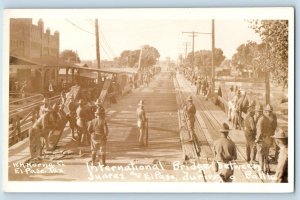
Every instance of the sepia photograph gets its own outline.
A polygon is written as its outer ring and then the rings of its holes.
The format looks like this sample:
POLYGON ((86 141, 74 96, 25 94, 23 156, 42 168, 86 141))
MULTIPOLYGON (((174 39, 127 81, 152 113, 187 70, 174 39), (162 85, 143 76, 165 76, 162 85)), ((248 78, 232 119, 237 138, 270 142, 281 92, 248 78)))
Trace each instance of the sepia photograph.
POLYGON ((292 192, 294 188, 294 8, 288 8, 193 8, 165 9, 73 9, 58 10, 8 9, 4 11, 3 32, 3 125, 3 187, 6 192, 272 192, 292 192))

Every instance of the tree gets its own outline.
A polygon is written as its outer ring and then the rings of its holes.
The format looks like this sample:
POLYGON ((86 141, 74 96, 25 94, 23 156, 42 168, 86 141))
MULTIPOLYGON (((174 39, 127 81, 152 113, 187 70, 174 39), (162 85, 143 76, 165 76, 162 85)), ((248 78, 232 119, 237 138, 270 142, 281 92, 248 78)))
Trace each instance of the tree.
POLYGON ((259 34, 262 40, 262 42, 265 46, 263 54, 260 55, 255 59, 259 62, 264 63, 264 71, 270 73, 273 81, 277 83, 282 85, 283 87, 287 87, 288 77, 288 20, 255 20, 250 22, 250 27, 255 30, 255 32, 259 34))
MULTIPOLYGON (((203 73, 207 75, 211 73, 212 59, 212 55, 211 50, 202 50, 194 52, 194 67, 198 68, 203 73)), ((214 61, 215 66, 218 67, 222 63, 225 58, 224 54, 223 56, 223 51, 219 48, 215 48, 214 61)), ((193 53, 191 51, 186 58, 189 65, 191 66, 193 65, 192 62, 193 53)))
POLYGON ((61 52, 60 57, 65 61, 69 62, 80 63, 81 61, 77 53, 78 52, 76 52, 72 50, 65 50, 61 52))
POLYGON ((142 53, 141 66, 143 68, 147 68, 156 64, 157 60, 160 56, 160 55, 157 49, 148 45, 144 45, 142 49, 142 53))
POLYGON ((277 83, 282 85, 283 87, 287 87, 288 79, 288 20, 254 20, 249 23, 251 23, 250 27, 254 29, 260 36, 264 45, 264 51, 259 55, 256 58, 257 63, 261 65, 265 75, 266 100, 266 103, 270 103, 270 74, 273 81, 277 83))
POLYGON ((232 56, 232 64, 241 70, 246 69, 250 70, 250 68, 253 72, 253 77, 258 77, 258 74, 263 71, 263 66, 265 66, 265 64, 258 60, 258 57, 264 54, 265 54, 265 44, 257 44, 256 42, 250 41, 248 43, 242 44, 237 48, 237 52, 232 56))
MULTIPOLYGON (((140 67, 145 69, 153 65, 155 65, 160 55, 157 49, 154 47, 148 45, 144 45, 142 49, 141 65, 142 66, 140 67)), ((124 50, 120 55, 120 57, 118 57, 118 61, 119 65, 131 67, 139 66, 138 65, 140 55, 140 51, 139 49, 137 50, 124 50)))

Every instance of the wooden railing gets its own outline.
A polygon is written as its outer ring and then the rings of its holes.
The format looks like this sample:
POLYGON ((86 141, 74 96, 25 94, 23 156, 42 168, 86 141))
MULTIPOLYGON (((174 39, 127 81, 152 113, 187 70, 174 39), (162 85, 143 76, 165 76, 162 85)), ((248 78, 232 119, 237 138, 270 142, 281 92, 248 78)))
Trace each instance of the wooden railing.
MULTIPOLYGON (((42 105, 42 102, 39 100, 24 106, 23 106, 10 110, 9 115, 9 146, 11 146, 28 137, 30 128, 34 122, 36 118, 36 112, 38 112, 38 108, 42 105)), ((51 104, 57 103, 59 100, 59 96, 55 96, 49 99, 49 100, 51 104)))

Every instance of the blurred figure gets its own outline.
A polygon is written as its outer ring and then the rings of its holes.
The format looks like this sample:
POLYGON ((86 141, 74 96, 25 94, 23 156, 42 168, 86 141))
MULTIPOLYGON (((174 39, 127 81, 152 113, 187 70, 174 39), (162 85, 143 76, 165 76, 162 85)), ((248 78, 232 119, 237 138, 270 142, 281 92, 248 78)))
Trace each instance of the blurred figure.
POLYGON ((275 135, 271 136, 274 138, 276 145, 280 148, 279 153, 278 159, 278 163, 275 174, 276 182, 279 183, 288 183, 288 138, 285 133, 281 128, 277 128, 275 132, 275 135))
POLYGON ((196 83, 196 85, 197 89, 196 94, 199 95, 201 90, 201 78, 199 75, 196 83))
POLYGON ((87 140, 87 126, 86 115, 84 111, 84 108, 83 101, 81 98, 78 103, 79 104, 77 110, 76 108, 76 112, 77 120, 76 121, 77 133, 79 137, 79 155, 82 155, 82 147, 84 146, 84 142, 87 146, 88 141, 87 140))
POLYGON ((254 108, 254 106, 250 105, 249 110, 248 108, 247 114, 244 120, 244 132, 246 140, 246 161, 252 163, 250 164, 254 164, 255 163, 256 151, 255 139, 256 135, 256 129, 254 117, 255 113, 254 108))
POLYGON ((220 165, 222 165, 222 169, 220 173, 220 176, 224 182, 229 182, 233 181, 229 178, 233 175, 234 170, 230 164, 231 162, 232 161, 237 159, 237 152, 235 144, 229 138, 228 140, 229 128, 228 124, 224 123, 223 122, 222 127, 219 131, 221 134, 220 138, 215 141, 213 146, 214 154, 215 158, 213 159, 218 163, 219 167, 218 166, 217 170, 221 169, 220 165))
POLYGON ((98 108, 95 113, 96 118, 92 120, 88 127, 88 131, 91 135, 91 141, 92 161, 92 165, 95 165, 97 153, 98 153, 99 158, 100 162, 103 166, 106 166, 106 147, 108 132, 109 134, 107 123, 105 119, 105 113, 104 109, 98 108))
POLYGON ((271 134, 271 126, 270 122, 267 117, 263 114, 263 108, 261 104, 257 104, 255 108, 255 112, 256 112, 255 116, 256 120, 256 138, 255 140, 257 151, 258 160, 262 171, 265 173, 269 173, 270 171, 268 156, 271 138, 270 132, 271 134))
POLYGON ((138 107, 136 111, 137 121, 137 126, 139 129, 140 134, 139 135, 139 146, 141 147, 145 146, 144 138, 145 136, 146 122, 147 118, 146 120, 146 114, 144 106, 144 101, 142 100, 141 99, 138 105, 138 107))
POLYGON ((47 111, 50 110, 50 104, 48 99, 46 98, 44 98, 42 102, 43 103, 41 107, 40 105, 39 116, 39 117, 46 113, 46 109, 47 111))
MULTIPOLYGON (((264 112, 265 116, 269 119, 271 126, 271 135, 274 135, 275 131, 277 127, 277 117, 275 113, 273 111, 273 107, 269 104, 267 104, 264 110, 264 112)), ((279 148, 275 143, 275 140, 273 140, 272 144, 269 145, 272 146, 273 144, 275 152, 274 156, 274 160, 276 161, 278 160, 279 148)))
POLYGON ((189 131, 192 133, 191 138, 192 139, 193 139, 194 131, 194 127, 195 119, 196 109, 194 103, 193 105, 193 101, 192 96, 189 96, 187 100, 187 102, 184 108, 184 111, 187 118, 187 123, 189 131))

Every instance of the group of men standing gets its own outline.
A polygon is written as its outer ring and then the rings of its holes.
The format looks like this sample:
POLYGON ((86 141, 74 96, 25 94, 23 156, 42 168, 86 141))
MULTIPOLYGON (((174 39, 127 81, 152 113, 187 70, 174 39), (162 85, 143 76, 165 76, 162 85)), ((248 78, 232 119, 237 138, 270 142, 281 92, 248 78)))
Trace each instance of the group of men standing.
MULTIPOLYGON (((91 149, 92 159, 91 163, 95 166, 97 154, 102 165, 106 165, 106 149, 107 137, 109 132, 107 123, 105 119, 105 110, 102 102, 98 99, 94 102, 92 107, 88 105, 81 99, 76 103, 72 95, 68 100, 63 93, 59 102, 59 103, 54 104, 52 108, 49 101, 46 97, 42 102, 43 102, 39 109, 38 115, 41 116, 51 111, 58 113, 63 113, 65 117, 67 123, 68 121, 71 131, 72 135, 72 139, 77 142, 78 146, 77 147, 79 151, 79 155, 83 156, 83 150, 86 146, 90 145, 91 149), (91 113, 95 115, 90 118, 91 113), (66 109, 63 107, 66 106, 66 109)), ((144 101, 140 99, 136 112, 137 122, 137 126, 139 130, 139 147, 147 146, 147 140, 146 136, 147 132, 147 124, 146 112, 144 106, 144 101)))
POLYGON ((272 136, 275 135, 276 131, 282 132, 282 129, 279 127, 277 131, 277 117, 273 110, 272 105, 268 104, 264 107, 260 104, 254 105, 256 104, 250 104, 245 118, 243 123, 244 125, 244 130, 246 141, 246 148, 247 162, 255 163, 256 155, 262 171, 266 173, 270 172, 269 160, 269 156, 270 148, 274 145, 274 161, 277 161, 278 159, 279 150, 272 136))
MULTIPOLYGON (((264 173, 270 173, 269 154, 271 146, 275 144, 275 151, 274 160, 278 162, 275 175, 276 182, 287 182, 287 165, 288 161, 287 140, 287 135, 281 128, 277 127, 277 118, 271 105, 267 104, 264 108, 261 104, 256 104, 252 102, 248 105, 247 114, 243 122, 243 128, 246 140, 246 161, 251 164, 257 164, 256 157, 257 157, 260 170, 264 173)), ((214 143, 213 148, 214 157, 215 156, 213 165, 217 165, 215 170, 218 171, 218 165, 224 165, 220 171, 220 176, 224 182, 230 182, 234 170, 230 164, 233 161, 237 159, 237 149, 233 141, 228 137, 230 130, 228 124, 223 123, 219 131, 221 135, 214 143)), ((188 128, 191 133, 193 141, 194 139, 194 128, 196 108, 190 95, 184 108, 186 115, 186 120, 188 128)))
POLYGON ((204 77, 198 76, 198 77, 195 82, 197 90, 196 93, 197 95, 201 94, 205 96, 206 96, 210 89, 209 88, 209 84, 206 76, 204 79, 204 77))
POLYGON ((72 139, 77 142, 79 152, 79 156, 83 154, 83 150, 85 146, 90 145, 92 154, 92 164, 95 164, 96 160, 97 152, 99 156, 101 164, 105 165, 106 155, 106 145, 108 132, 108 128, 107 123, 105 119, 105 110, 101 102, 98 98, 92 106, 88 105, 81 99, 76 103, 74 100, 73 96, 70 96, 68 100, 62 93, 60 102, 55 104, 51 107, 48 99, 46 98, 42 101, 43 103, 40 108, 38 114, 39 117, 44 115, 51 111, 52 111, 55 117, 57 114, 65 116, 65 123, 69 122, 69 126, 71 130, 72 135, 72 139))

